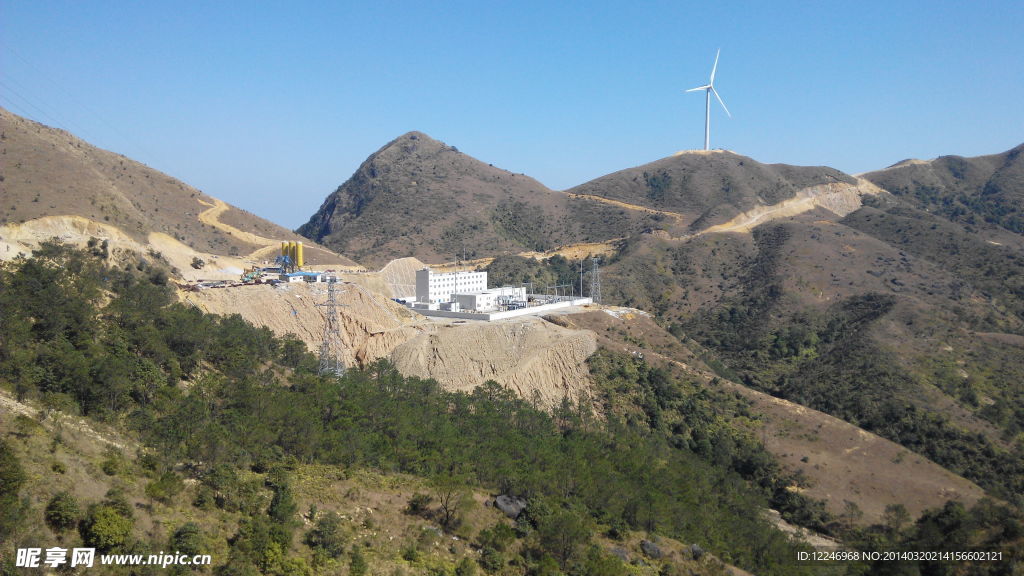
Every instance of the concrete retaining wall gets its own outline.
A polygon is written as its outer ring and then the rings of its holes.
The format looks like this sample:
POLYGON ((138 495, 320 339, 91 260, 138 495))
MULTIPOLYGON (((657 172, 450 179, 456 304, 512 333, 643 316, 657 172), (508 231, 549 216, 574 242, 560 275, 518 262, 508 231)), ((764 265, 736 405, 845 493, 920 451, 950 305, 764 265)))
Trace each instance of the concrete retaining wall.
POLYGON ((521 316, 542 314, 550 311, 593 303, 591 298, 577 298, 577 299, 508 311, 479 313, 473 312, 454 312, 439 310, 413 309, 413 311, 426 316, 483 321, 492 321, 521 316))

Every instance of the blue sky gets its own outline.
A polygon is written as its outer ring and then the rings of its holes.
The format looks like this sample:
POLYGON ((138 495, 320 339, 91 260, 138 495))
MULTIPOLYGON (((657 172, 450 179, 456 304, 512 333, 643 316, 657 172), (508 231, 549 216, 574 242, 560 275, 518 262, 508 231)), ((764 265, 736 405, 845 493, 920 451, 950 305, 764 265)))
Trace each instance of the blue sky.
POLYGON ((92 143, 139 160, 218 197, 293 229, 305 221, 368 155, 405 131, 420 130, 494 166, 530 175, 560 190, 602 175, 703 145, 704 95, 682 91, 706 83, 716 49, 722 49, 716 86, 734 116, 712 109, 712 144, 767 162, 832 166, 851 173, 881 168, 905 158, 998 153, 1024 141, 1024 2, 370 2, 65 2, 0 0, 0 105, 16 113, 69 130, 92 143))

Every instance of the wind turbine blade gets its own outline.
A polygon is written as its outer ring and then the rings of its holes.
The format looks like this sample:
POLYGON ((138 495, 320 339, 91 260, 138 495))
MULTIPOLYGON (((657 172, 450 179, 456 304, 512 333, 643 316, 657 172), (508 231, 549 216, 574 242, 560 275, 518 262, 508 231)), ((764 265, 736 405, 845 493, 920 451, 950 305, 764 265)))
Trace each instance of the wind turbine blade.
POLYGON ((714 94, 729 117, 731 118, 731 114, 728 110, 726 106, 717 91, 712 86, 710 89, 714 94))
POLYGON ((714 79, 717 67, 717 63, 719 58, 720 52, 720 48, 716 54, 715 62, 714 63, 709 82, 709 86, 712 86, 713 84, 714 79))
POLYGON ((702 90, 706 90, 710 88, 710 85, 706 85, 704 86, 698 87, 686 90, 683 92, 693 92, 702 90))

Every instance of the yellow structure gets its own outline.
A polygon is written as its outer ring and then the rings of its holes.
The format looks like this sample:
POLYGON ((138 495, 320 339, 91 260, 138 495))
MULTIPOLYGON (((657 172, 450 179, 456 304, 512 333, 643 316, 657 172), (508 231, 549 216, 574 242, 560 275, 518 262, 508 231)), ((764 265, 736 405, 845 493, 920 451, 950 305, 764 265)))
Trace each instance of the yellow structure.
POLYGON ((282 240, 281 245, 281 256, 288 256, 288 242, 282 240))
POLYGON ((303 245, 302 241, 296 243, 296 254, 295 263, 298 268, 302 268, 304 264, 303 245))

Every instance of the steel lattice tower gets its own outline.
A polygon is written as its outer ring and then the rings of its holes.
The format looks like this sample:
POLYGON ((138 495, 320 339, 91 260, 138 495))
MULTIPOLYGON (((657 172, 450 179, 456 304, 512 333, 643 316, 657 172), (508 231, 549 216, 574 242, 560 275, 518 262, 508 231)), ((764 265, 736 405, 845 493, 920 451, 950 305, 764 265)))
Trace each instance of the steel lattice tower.
POLYGON ((600 304, 601 300, 601 285, 599 271, 599 262, 597 257, 592 259, 593 267, 592 266, 591 286, 591 296, 593 303, 600 304))
POLYGON ((319 353, 319 374, 323 375, 327 374, 344 375, 345 367, 342 357, 343 346, 341 341, 340 328, 338 317, 338 304, 336 298, 336 282, 328 282, 328 302, 316 305, 325 308, 325 327, 319 353))

